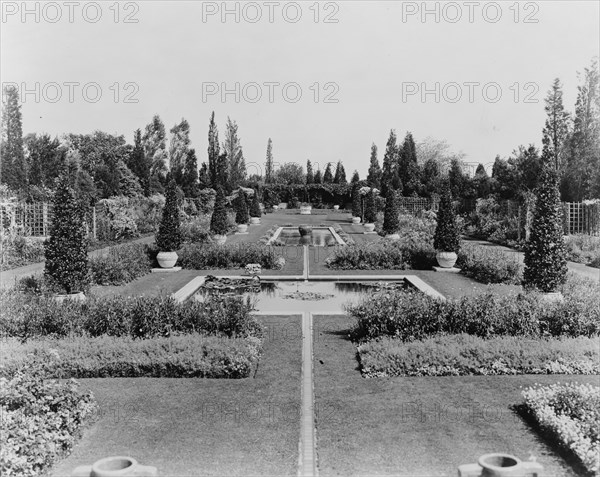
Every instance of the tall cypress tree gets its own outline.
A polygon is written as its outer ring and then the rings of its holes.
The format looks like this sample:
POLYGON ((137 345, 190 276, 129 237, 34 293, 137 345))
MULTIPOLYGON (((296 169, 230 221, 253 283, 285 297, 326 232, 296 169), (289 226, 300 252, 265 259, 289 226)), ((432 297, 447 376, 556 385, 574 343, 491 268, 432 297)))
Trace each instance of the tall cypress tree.
POLYGON ((560 174, 563 168, 562 160, 565 144, 568 138, 570 117, 569 113, 564 110, 562 85, 558 77, 556 78, 545 99, 545 110, 547 117, 543 131, 543 135, 548 138, 553 151, 553 156, 552 161, 554 166, 560 174))
POLYGON ((2 159, 2 175, 1 173, 2 182, 7 184, 12 190, 25 192, 28 186, 27 177, 27 170, 23 147, 21 106, 19 103, 19 97, 18 89, 13 86, 5 86, 3 93, 3 110, 1 128, 0 152, 2 159))
POLYGON ((199 189, 204 189, 209 188, 211 187, 210 176, 209 178, 208 168, 206 162, 203 162, 200 169, 198 176, 199 189))
POLYGON ((270 137, 268 140, 266 155, 265 170, 265 183, 272 183, 274 179, 274 167, 272 151, 272 141, 270 137))
POLYGON ((316 184, 320 184, 323 182, 322 179, 322 175, 320 169, 314 174, 314 183, 316 184))
POLYGON ((180 248, 182 239, 180 228, 180 221, 177 194, 177 184, 172 178, 168 183, 166 193, 166 200, 162 215, 162 219, 156 237, 156 243, 159 249, 164 252, 173 252, 180 248))
POLYGON ((377 146, 373 143, 371 147, 370 165, 368 170, 367 181, 369 187, 381 188, 381 178, 382 172, 377 156, 377 146))
POLYGON ((360 189, 358 184, 354 182, 352 189, 352 217, 362 217, 362 206, 361 202, 360 189))
POLYGON ((365 204, 365 223, 375 223, 377 217, 376 198, 374 189, 371 189, 367 194, 365 204))
POLYGON ((392 187, 392 185, 396 171, 398 159, 398 150, 396 132, 392 129, 386 144, 386 149, 383 161, 383 165, 381 179, 381 192, 383 196, 387 196, 388 188, 392 187))
POLYGON ((359 174, 357 170, 355 170, 352 177, 351 182, 353 184, 358 183, 360 180, 359 174))
POLYGON ((226 193, 231 192, 232 188, 229 179, 229 172, 228 157, 226 152, 219 155, 217 163, 217 174, 216 178, 218 186, 222 187, 226 193))
POLYGON ((222 235, 226 235, 228 230, 227 229, 227 213, 225 205, 225 195, 222 188, 219 185, 217 188, 213 213, 211 217, 210 229, 213 234, 222 235))
POLYGON ((402 186, 403 194, 406 196, 417 195, 420 191, 420 171, 417 160, 416 147, 412 134, 407 132, 401 149, 398 155, 398 165, 396 173, 402 186))
POLYGON ((191 148, 188 152, 185 162, 184 167, 182 181, 182 188, 186 197, 197 197, 199 191, 198 172, 197 157, 196 159, 195 149, 191 148))
POLYGON ((313 172, 312 165, 310 160, 307 160, 307 164, 306 169, 307 169, 306 176, 306 184, 310 184, 314 183, 314 177, 313 172))
POLYGON ((134 133, 134 146, 127 160, 126 164, 138 179, 145 195, 148 195, 149 191, 150 171, 150 164, 146 159, 142 142, 142 134, 140 129, 137 129, 134 133))
POLYGON ((338 184, 347 184, 347 182, 345 170, 343 165, 341 161, 338 161, 336 167, 335 175, 334 176, 333 183, 338 184))
POLYGON ((334 180, 333 174, 331 168, 331 163, 328 163, 324 174, 323 177, 323 183, 333 183, 333 178, 334 180))
POLYGON ((395 190, 389 188, 388 192, 388 196, 386 198, 386 202, 384 212, 383 230, 385 234, 394 234, 398 231, 399 225, 399 214, 397 202, 397 194, 395 190))
POLYGON ((208 149, 208 170, 211 186, 214 190, 220 185, 219 180, 219 162, 220 150, 218 134, 218 130, 215 121, 215 114, 213 110, 211 116, 209 125, 208 140, 209 144, 208 149))

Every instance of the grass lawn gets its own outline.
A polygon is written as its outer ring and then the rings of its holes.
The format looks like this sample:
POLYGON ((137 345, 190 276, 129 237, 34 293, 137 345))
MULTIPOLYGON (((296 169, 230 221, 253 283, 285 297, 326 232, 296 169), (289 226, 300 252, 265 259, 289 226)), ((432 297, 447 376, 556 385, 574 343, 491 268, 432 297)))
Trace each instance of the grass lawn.
POLYGON ((421 476, 456 475, 458 465, 475 462, 481 454, 493 452, 506 452, 526 460, 531 452, 544 467, 546 476, 578 476, 577 470, 546 443, 510 408, 521 403, 520 387, 540 383, 564 382, 569 381, 598 383, 598 376, 570 376, 442 377, 363 379, 359 373, 355 345, 347 339, 348 331, 353 322, 351 318, 340 316, 314 316, 314 341, 315 393, 317 416, 318 463, 321 475, 384 475, 421 476))
POLYGON ((157 466, 160 476, 225 475, 229 476, 268 475, 296 475, 297 470, 300 423, 301 316, 259 317, 267 324, 270 332, 265 342, 265 348, 255 377, 237 380, 124 378, 102 379, 80 379, 81 388, 92 390, 100 406, 100 419, 86 431, 71 455, 56 466, 50 475, 67 477, 75 467, 92 463, 101 458, 113 455, 129 455, 143 464, 157 466))

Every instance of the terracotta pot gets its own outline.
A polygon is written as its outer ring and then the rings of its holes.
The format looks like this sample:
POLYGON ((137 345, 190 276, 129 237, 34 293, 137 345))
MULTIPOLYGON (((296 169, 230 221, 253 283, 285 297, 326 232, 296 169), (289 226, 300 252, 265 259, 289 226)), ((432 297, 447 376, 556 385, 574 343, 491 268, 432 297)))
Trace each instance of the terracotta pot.
POLYGON ((479 465, 483 468, 481 475, 483 477, 500 477, 512 475, 515 475, 515 471, 519 469, 521 462, 517 457, 508 454, 496 453, 486 454, 480 457, 478 461, 479 465))
POLYGON ((359 217, 352 217, 352 223, 355 224, 360 224, 361 220, 361 218, 359 217))
POLYGON ((365 225, 364 223, 364 227, 366 231, 367 232, 373 232, 375 229, 375 224, 373 223, 366 223, 365 225))
POLYGON ((258 217, 250 217, 250 225, 256 225, 260 224, 260 218, 258 217))
POLYGON ((299 228, 300 235, 303 236, 311 235, 312 233, 312 227, 308 225, 300 225, 299 228))
POLYGON ((436 258, 438 263, 441 268, 453 268, 457 260, 457 254, 453 252, 437 251, 436 258))
POLYGON ((149 477, 156 476, 158 472, 156 467, 150 466, 144 466, 140 464, 134 458, 123 456, 116 456, 100 459, 90 466, 81 466, 76 468, 71 475, 77 477, 114 477, 137 476, 147 476, 149 477))
POLYGON ((226 241, 227 237, 226 235, 221 235, 217 234, 213 236, 214 241, 219 245, 224 245, 226 241))
POLYGON ((240 233, 246 233, 248 229, 248 225, 246 224, 238 224, 237 227, 237 232, 240 233))
POLYGON ((75 292, 77 293, 65 294, 58 294, 53 296, 54 300, 59 303, 61 303, 67 300, 76 301, 83 301, 87 300, 83 292, 75 292))
POLYGON ((178 256, 176 252, 170 252, 160 251, 157 256, 157 262, 161 268, 173 268, 177 262, 178 256))

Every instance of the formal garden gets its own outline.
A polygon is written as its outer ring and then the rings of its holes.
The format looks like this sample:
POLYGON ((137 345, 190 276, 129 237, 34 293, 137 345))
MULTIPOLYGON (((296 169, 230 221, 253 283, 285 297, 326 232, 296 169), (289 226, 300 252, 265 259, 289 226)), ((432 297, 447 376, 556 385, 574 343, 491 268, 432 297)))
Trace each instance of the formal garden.
POLYGON ((185 120, 171 130, 176 147, 167 154, 164 127, 157 115, 132 146, 107 133, 68 136, 69 148, 28 135, 29 173, 28 186, 19 187, 14 161, 10 184, 2 186, 2 286, 0 290, 0 362, 2 433, 0 468, 3 476, 94 475, 90 465, 106 457, 123 456, 103 464, 110 470, 132 467, 140 475, 442 475, 477 475, 499 466, 521 475, 600 475, 600 347, 600 199, 579 200, 585 224, 575 231, 571 197, 545 130, 543 152, 521 149, 514 162, 498 159, 491 178, 482 167, 473 177, 463 172, 458 158, 445 173, 433 159, 421 160, 410 132, 400 144, 392 130, 381 168, 373 145, 366 180, 356 171, 348 182, 342 161, 328 164, 325 172, 287 162, 275 170, 269 139, 264 176, 246 176, 235 123, 228 119, 226 140, 221 153, 214 114, 210 118, 208 161, 200 166, 184 138, 190 127, 185 120), (39 170, 42 141, 51 168, 39 170))

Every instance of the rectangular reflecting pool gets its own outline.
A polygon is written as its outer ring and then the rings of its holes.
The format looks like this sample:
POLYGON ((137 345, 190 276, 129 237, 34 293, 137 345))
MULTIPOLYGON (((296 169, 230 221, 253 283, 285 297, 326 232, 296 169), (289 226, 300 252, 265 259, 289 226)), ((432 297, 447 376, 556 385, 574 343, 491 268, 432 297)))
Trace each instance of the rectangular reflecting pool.
POLYGON ((403 281, 371 282, 312 281, 290 281, 268 282, 262 281, 260 285, 260 291, 248 292, 233 288, 228 290, 215 290, 199 288, 190 299, 203 302, 213 294, 228 294, 249 297, 254 301, 256 310, 263 313, 320 312, 344 312, 344 305, 358 302, 363 296, 381 291, 382 287, 388 288, 407 288, 408 284, 403 281))

